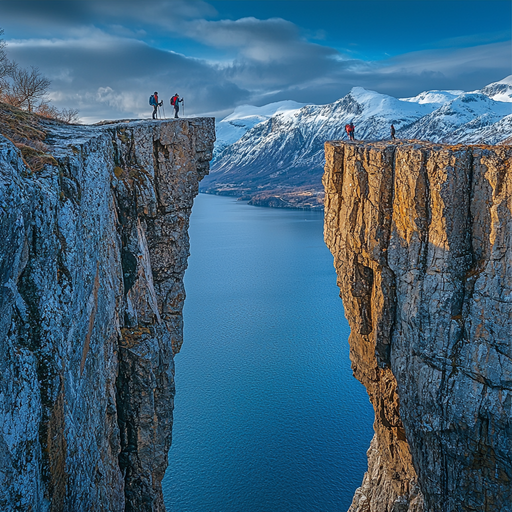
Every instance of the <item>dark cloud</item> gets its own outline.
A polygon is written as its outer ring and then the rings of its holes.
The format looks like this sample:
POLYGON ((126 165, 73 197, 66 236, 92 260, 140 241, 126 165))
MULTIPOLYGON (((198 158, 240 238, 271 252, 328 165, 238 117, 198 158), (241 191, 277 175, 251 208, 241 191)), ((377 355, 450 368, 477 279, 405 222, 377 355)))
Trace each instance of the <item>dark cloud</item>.
POLYGON ((213 16, 217 15, 217 11, 210 5, 202 0, 159 0, 143 2, 139 0, 110 0, 101 2, 92 2, 95 15, 118 23, 124 21, 129 21, 138 25, 142 24, 149 27, 154 26, 180 32, 183 22, 188 20, 213 16))
POLYGON ((1 24, 8 27, 30 29, 33 35, 53 36, 57 31, 58 35, 80 33, 83 27, 100 26, 122 27, 127 24, 132 28, 147 27, 149 32, 156 27, 174 30, 179 28, 182 21, 209 16, 214 16, 218 13, 211 5, 201 0, 152 0, 145 2, 138 0, 90 0, 74 1, 52 0, 2 0, 0 4, 1 24))
POLYGON ((212 46, 222 48, 236 48, 244 55, 254 60, 265 61, 270 58, 280 60, 294 54, 296 45, 301 43, 298 27, 288 21, 278 18, 262 20, 251 17, 234 20, 224 20, 216 21, 198 20, 188 23, 184 31, 190 37, 212 46))
POLYGON ((440 89, 454 89, 471 90, 478 89, 491 82, 499 80, 511 74, 512 48, 509 42, 501 42, 464 48, 431 50, 411 53, 390 59, 379 66, 380 75, 377 83, 383 92, 407 95, 416 94, 415 90, 440 89))
POLYGON ((43 28, 49 23, 53 26, 64 26, 77 23, 81 24, 93 21, 93 2, 69 1, 64 2, 57 0, 38 1, 32 0, 3 0, 1 3, 1 22, 3 26, 9 26, 13 24, 22 24, 36 26, 43 28))

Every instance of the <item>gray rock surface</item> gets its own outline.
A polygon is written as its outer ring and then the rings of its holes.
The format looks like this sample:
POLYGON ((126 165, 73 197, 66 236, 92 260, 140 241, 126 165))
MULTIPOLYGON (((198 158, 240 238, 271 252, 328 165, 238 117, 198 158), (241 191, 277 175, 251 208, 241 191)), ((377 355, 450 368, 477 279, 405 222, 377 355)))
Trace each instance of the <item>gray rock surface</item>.
POLYGON ((368 453, 369 468, 350 508, 350 512, 411 512, 512 511, 512 150, 504 146, 451 146, 410 141, 401 143, 327 143, 325 175, 325 240, 333 254, 346 315, 351 326, 350 353, 355 376, 366 386, 375 411, 375 435, 368 453))
POLYGON ((214 122, 213 118, 134 122, 93 127, 48 125, 45 142, 55 160, 37 172, 30 171, 14 144, 0 135, 0 510, 5 511, 164 511, 161 483, 167 464, 167 453, 170 446, 174 389, 173 355, 182 344, 183 277, 189 250, 187 226, 199 182, 207 172, 214 144, 214 122))

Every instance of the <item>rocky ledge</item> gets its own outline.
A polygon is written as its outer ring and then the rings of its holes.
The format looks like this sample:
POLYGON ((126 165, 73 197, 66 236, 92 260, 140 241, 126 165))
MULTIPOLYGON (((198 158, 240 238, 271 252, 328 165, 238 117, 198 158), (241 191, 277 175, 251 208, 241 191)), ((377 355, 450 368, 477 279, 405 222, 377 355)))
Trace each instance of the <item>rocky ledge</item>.
POLYGON ((213 118, 129 122, 89 127, 27 121, 21 144, 20 124, 27 115, 10 110, 1 121, 18 147, 0 135, 0 458, 0 509, 4 511, 165 511, 161 488, 171 437, 174 384, 173 356, 182 344, 183 275, 187 264, 189 217, 200 179, 207 173, 215 139, 213 118))
POLYGON ((350 512, 411 512, 512 511, 512 148, 504 146, 452 146, 411 141, 398 144, 327 142, 325 176, 325 240, 333 254, 340 289, 351 331, 349 342, 353 373, 366 387, 375 411, 375 434, 368 453, 368 470, 350 508, 350 512))

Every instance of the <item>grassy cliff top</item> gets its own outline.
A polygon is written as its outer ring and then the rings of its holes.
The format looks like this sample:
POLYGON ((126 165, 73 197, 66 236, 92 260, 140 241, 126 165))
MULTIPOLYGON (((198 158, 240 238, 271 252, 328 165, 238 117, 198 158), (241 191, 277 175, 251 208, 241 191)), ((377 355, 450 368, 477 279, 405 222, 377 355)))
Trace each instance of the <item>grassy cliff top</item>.
POLYGON ((20 151, 28 167, 34 172, 41 170, 44 165, 49 163, 53 163, 54 159, 49 153, 49 149, 45 142, 47 131, 50 126, 66 125, 67 123, 60 121, 49 119, 39 115, 25 111, 7 104, 0 102, 0 134, 11 140, 20 151))

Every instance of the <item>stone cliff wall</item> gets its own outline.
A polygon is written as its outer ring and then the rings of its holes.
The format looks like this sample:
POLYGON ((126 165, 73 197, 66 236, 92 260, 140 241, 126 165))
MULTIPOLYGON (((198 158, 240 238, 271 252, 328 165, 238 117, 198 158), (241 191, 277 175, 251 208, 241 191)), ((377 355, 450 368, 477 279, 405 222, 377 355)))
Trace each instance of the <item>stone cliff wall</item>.
POLYGON ((134 122, 94 127, 48 126, 45 141, 53 157, 39 172, 30 171, 13 143, 0 135, 0 510, 5 511, 164 511, 161 484, 171 439, 174 382, 173 355, 182 344, 182 308, 185 295, 182 280, 187 263, 189 217, 200 179, 207 173, 214 142, 214 119, 204 119, 134 122))
POLYGON ((328 142, 326 146, 325 191, 325 240, 334 256, 340 290, 351 329, 350 352, 354 374, 366 387, 375 410, 375 434, 368 452, 368 471, 354 498, 350 512, 411 512, 512 511, 512 151, 511 147, 471 146, 446 146, 412 141, 397 144, 328 142))

